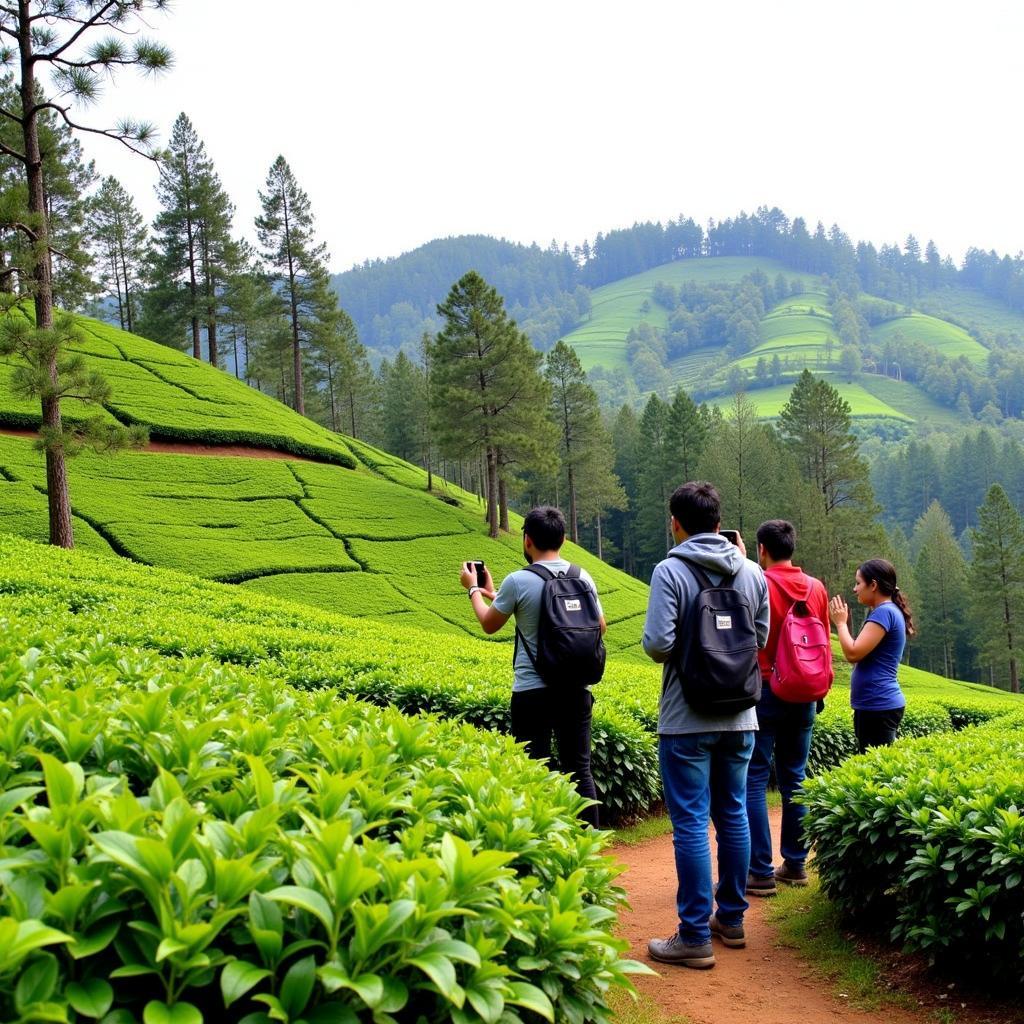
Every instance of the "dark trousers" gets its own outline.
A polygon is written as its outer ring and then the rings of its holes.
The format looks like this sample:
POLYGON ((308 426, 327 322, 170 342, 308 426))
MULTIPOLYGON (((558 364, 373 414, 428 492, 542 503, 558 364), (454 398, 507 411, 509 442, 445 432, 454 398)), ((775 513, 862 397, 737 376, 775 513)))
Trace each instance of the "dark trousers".
MULTIPOLYGON (((572 686, 561 689, 545 688, 513 693, 511 699, 511 714, 512 734, 517 741, 525 743, 528 756, 538 760, 551 760, 553 735, 557 745, 559 769, 570 774, 581 796, 597 800, 597 792, 591 770, 591 722, 594 697, 588 688, 572 686)), ((594 804, 581 811, 580 817, 595 828, 599 827, 598 805, 594 804)))
POLYGON ((868 748, 891 745, 895 739, 906 708, 900 708, 882 711, 854 710, 854 729, 860 753, 864 753, 868 748))

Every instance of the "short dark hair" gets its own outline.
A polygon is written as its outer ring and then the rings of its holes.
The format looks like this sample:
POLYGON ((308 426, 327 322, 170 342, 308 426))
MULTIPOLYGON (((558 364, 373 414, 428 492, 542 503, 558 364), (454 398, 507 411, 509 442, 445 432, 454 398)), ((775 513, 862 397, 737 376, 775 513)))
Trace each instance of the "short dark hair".
POLYGON ((765 521, 758 528, 756 536, 757 542, 764 547, 772 561, 783 561, 792 558, 796 544, 796 532, 792 523, 781 519, 765 521))
POLYGON ((712 532, 719 526, 721 519, 721 503, 719 494, 714 485, 709 482, 692 481, 683 484, 675 490, 670 499, 670 512, 688 535, 712 532))
POLYGON ((532 508, 524 518, 523 533, 528 536, 539 551, 559 550, 565 541, 566 527, 563 513, 557 507, 547 506, 532 508))

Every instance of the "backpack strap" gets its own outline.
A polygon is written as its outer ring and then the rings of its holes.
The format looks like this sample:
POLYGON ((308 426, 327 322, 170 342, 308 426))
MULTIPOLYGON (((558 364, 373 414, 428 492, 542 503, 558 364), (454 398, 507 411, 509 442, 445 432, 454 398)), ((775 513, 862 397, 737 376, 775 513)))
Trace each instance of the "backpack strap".
MULTIPOLYGON (((535 671, 538 671, 536 657, 530 648, 517 624, 515 628, 515 636, 513 658, 513 666, 515 662, 519 643, 521 642, 535 671)), ((536 576, 544 582, 557 578, 555 573, 540 563, 532 563, 524 567, 523 571, 527 571, 536 576)), ((574 567, 579 574, 578 567, 571 566, 567 575, 571 575, 574 567)))
MULTIPOLYGON (((674 557, 678 558, 688 566, 691 572, 702 591, 715 588, 716 586, 710 579, 702 566, 697 562, 686 555, 680 554, 672 553, 674 557)), ((729 575, 724 575, 721 581, 717 586, 722 587, 727 587, 731 585, 735 578, 736 573, 729 575)))
POLYGON ((526 571, 531 573, 539 578, 544 582, 556 578, 556 574, 551 570, 547 568, 540 563, 532 563, 524 567, 522 571, 526 571))

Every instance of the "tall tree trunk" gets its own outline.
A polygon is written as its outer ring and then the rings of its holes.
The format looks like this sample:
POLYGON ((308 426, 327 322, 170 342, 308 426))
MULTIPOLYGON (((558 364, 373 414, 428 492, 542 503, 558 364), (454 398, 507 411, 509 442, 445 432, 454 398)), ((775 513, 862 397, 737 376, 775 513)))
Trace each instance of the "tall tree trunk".
POLYGON ((486 497, 487 505, 487 511, 486 520, 488 524, 489 537, 496 539, 499 535, 498 508, 498 469, 497 450, 489 444, 486 449, 486 455, 487 493, 486 497))
POLYGON ((238 355, 238 338, 237 329, 232 329, 232 345, 233 361, 236 379, 241 379, 238 355))
POLYGON ((500 515, 499 524, 500 529, 506 533, 510 532, 508 499, 507 494, 507 483, 503 475, 499 474, 498 487, 499 515, 500 515))
POLYGON ((290 234, 290 225, 287 195, 282 192, 285 235, 285 240, 288 256, 289 299, 290 305, 293 355, 293 365, 295 396, 295 410, 301 415, 305 415, 304 396, 299 328, 297 284, 290 234))
POLYGON ((573 543, 578 543, 577 499, 576 494, 575 478, 574 467, 570 461, 567 468, 570 509, 570 538, 573 543))
MULTIPOLYGON (((52 330, 54 321, 52 267, 49 248, 49 225, 46 208, 43 168, 38 135, 37 114, 28 116, 36 101, 29 0, 18 0, 21 61, 21 97, 23 117, 22 125, 27 177, 29 211, 38 218, 35 258, 32 269, 36 326, 39 330, 52 330)), ((47 433, 47 441, 45 450, 50 544, 69 549, 74 547, 73 533, 63 439, 63 429, 59 397, 42 399, 42 421, 47 433)), ((56 353, 51 353, 45 370, 55 390, 58 383, 58 375, 56 353)))
POLYGON ((602 523, 602 518, 600 514, 597 515, 596 522, 597 557, 603 561, 602 523))

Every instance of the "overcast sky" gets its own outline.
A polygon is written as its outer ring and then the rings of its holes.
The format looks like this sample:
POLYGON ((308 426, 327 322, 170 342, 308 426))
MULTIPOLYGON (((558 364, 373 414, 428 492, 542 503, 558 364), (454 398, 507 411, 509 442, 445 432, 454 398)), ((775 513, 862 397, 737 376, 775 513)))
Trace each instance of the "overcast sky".
MULTIPOLYGON (((684 213, 704 222, 767 204, 877 242, 930 237, 958 259, 969 244, 1015 254, 1024 248, 1024 207, 1021 202, 1024 3, 987 0, 861 0, 749 2, 556 0, 393 0, 176 0, 171 15, 153 19, 154 32, 175 50, 175 69, 153 81, 122 73, 89 117, 98 122, 129 114, 154 121, 166 141, 174 118, 183 109, 193 120, 237 209, 235 230, 250 237, 260 189, 272 160, 282 152, 308 193, 335 272, 365 259, 398 255, 438 236, 481 232, 525 242, 581 241, 601 230, 684 213)), ((103 140, 85 140, 101 173, 118 175, 148 217, 155 213, 153 165, 103 140)))

